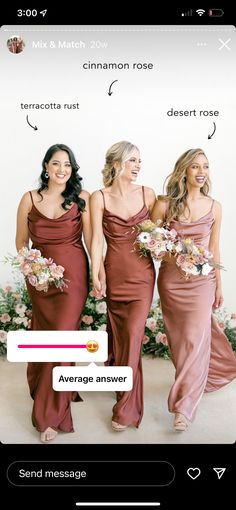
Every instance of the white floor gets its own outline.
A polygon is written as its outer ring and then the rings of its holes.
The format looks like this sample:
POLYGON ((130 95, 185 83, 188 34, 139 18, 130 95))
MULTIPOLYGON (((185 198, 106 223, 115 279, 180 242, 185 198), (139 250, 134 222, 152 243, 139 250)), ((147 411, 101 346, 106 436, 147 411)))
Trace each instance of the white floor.
MULTIPOLYGON (((68 434, 59 434, 56 440, 57 444, 70 443, 82 444, 93 443, 129 443, 133 444, 146 443, 181 444, 216 443, 234 443, 236 439, 236 380, 218 391, 204 395, 199 405, 197 416, 195 421, 186 432, 175 432, 172 427, 173 415, 168 412, 167 405, 167 396, 174 379, 174 370, 171 362, 163 359, 155 359, 144 357, 143 361, 145 396, 145 405, 144 416, 139 429, 130 427, 123 432, 118 433, 112 430, 110 424, 112 407, 114 403, 114 392, 83 392, 84 403, 72 403, 72 409, 75 432, 68 434)), ((26 363, 11 363, 0 357, 0 440, 4 443, 39 443, 38 433, 31 424, 31 415, 32 401, 29 395, 26 379, 26 363)))

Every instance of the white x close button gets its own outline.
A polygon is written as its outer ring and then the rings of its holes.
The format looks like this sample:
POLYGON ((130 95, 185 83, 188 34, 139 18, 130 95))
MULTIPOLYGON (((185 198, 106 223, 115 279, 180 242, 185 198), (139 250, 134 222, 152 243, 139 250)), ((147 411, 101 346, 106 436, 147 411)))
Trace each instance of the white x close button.
POLYGON ((221 44, 218 49, 221 50, 224 48, 228 50, 229 52, 231 49, 228 45, 228 44, 231 40, 231 38, 230 38, 225 41, 221 40, 223 39, 218 39, 221 44))

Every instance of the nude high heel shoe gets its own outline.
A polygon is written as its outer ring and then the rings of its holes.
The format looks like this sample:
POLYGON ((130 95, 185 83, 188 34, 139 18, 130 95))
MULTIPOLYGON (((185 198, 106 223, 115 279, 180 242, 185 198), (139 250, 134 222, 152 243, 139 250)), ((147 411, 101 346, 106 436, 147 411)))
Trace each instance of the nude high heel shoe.
POLYGON ((112 421, 112 429, 118 432, 120 431, 124 431, 127 427, 126 425, 122 425, 114 421, 112 421))
POLYGON ((58 434, 58 433, 54 428, 50 427, 48 427, 45 431, 40 433, 40 438, 41 442, 45 443, 49 443, 51 441, 55 439, 58 434))
POLYGON ((180 413, 176 413, 175 415, 174 424, 174 429, 177 431, 186 431, 188 427, 188 424, 185 417, 180 413))

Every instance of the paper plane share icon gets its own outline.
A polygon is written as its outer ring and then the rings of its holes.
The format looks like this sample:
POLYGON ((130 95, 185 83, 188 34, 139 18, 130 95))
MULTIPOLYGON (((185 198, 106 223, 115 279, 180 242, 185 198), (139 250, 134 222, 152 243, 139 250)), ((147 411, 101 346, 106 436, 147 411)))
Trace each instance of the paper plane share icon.
POLYGON ((222 479, 221 478, 225 472, 226 470, 226 468, 214 468, 212 469, 216 472, 218 479, 222 479))

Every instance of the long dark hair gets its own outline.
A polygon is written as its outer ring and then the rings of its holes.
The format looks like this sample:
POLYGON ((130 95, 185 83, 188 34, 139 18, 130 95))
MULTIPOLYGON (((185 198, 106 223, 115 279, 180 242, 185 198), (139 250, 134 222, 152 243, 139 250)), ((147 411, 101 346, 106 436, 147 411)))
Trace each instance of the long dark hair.
POLYGON ((77 203, 80 210, 84 211, 86 205, 85 200, 79 197, 82 187, 80 181, 83 179, 78 175, 79 166, 76 161, 75 157, 71 149, 67 146, 63 144, 55 144, 50 147, 47 151, 42 162, 42 171, 40 176, 39 181, 40 186, 37 192, 42 198, 41 191, 48 188, 48 177, 45 176, 46 170, 45 163, 48 163, 57 151, 65 151, 67 152, 72 169, 71 175, 69 179, 66 183, 66 189, 60 194, 64 197, 64 201, 62 204, 63 209, 67 210, 67 205, 71 205, 73 202, 77 203))

